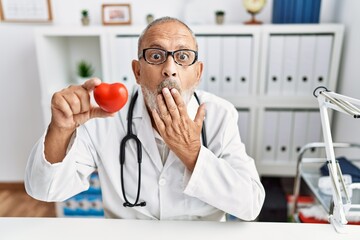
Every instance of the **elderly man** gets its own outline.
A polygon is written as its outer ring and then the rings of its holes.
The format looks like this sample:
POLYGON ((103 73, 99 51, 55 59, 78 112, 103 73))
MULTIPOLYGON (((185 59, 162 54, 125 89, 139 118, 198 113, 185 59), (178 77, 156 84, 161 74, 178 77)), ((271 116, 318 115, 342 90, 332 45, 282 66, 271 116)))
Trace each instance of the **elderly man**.
POLYGON ((238 114, 233 105, 226 101, 206 92, 195 90, 199 83, 204 63, 197 61, 197 44, 194 34, 186 24, 174 18, 164 17, 153 22, 142 32, 138 44, 138 60, 133 60, 132 67, 138 86, 132 91, 125 107, 116 113, 108 113, 91 104, 90 95, 95 87, 102 82, 98 79, 90 79, 81 86, 71 86, 54 94, 51 102, 52 118, 47 131, 35 146, 29 158, 25 180, 26 190, 32 197, 45 201, 62 201, 89 188, 89 175, 97 169, 100 180, 106 217, 134 219, 162 219, 220 220, 226 212, 244 220, 254 220, 261 210, 265 194, 252 158, 247 155, 243 144, 240 139, 237 123, 238 114), (120 147, 122 141, 129 132, 135 135, 120 147))

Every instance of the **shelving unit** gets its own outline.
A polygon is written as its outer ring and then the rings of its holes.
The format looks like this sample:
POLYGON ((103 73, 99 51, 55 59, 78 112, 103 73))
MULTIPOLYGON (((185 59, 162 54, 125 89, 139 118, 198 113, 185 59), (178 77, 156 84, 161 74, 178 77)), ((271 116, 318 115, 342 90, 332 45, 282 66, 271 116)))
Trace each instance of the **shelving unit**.
MULTIPOLYGON (((316 113, 312 115, 318 108, 317 101, 312 95, 313 87, 321 84, 332 90, 336 90, 344 27, 338 24, 320 25, 283 25, 274 25, 247 26, 243 25, 201 26, 190 26, 197 36, 199 48, 199 60, 204 62, 204 73, 199 88, 213 92, 233 103, 239 111, 239 125, 243 142, 245 142, 248 154, 255 159, 260 174, 264 176, 294 176, 296 171, 296 161, 295 150, 300 146, 295 146, 293 137, 297 129, 304 129, 296 134, 315 131, 309 128, 321 130, 320 121, 316 124, 316 113), (291 116, 291 120, 275 122, 274 129, 281 129, 283 125, 277 126, 283 123, 292 122, 288 127, 291 131, 278 136, 279 131, 274 131, 274 143, 279 142, 278 146, 269 146, 274 153, 271 158, 264 160, 269 148, 266 144, 265 139, 266 125, 269 121, 267 114, 271 112, 291 116), (283 85, 277 93, 271 93, 270 89, 274 87, 273 77, 276 72, 278 81, 283 80, 283 85), (282 49, 278 49, 272 44, 279 39, 285 43, 280 46, 295 46, 289 53, 282 49), (293 125, 298 119, 293 117, 304 113, 315 117, 293 125), (305 76, 310 83, 302 93, 296 91, 305 76), (291 80, 297 83, 291 87, 285 79, 289 79, 288 73, 285 67, 292 65, 291 80), (286 147, 281 146, 279 138, 288 139, 286 147), (306 52, 313 53, 313 57, 300 59, 306 52), (313 46, 303 47, 311 41, 315 42, 313 46), (324 44, 318 44, 319 39, 326 39, 324 44), (315 123, 311 126, 307 125, 310 120, 315 123), (280 60, 280 65, 271 65, 280 60), (280 153, 284 161, 278 159, 280 153), (321 62, 323 67, 316 67, 321 62), (291 89, 293 92, 282 91, 291 89), (292 40, 299 45, 293 45, 292 40), (329 46, 324 51, 323 46, 329 46), (299 74, 304 71, 304 76, 299 74)), ((42 103, 44 110, 44 121, 46 125, 50 120, 50 101, 53 93, 71 84, 75 84, 75 63, 84 58, 92 63, 96 71, 95 75, 100 77, 105 82, 123 81, 129 88, 135 83, 131 68, 131 60, 137 57, 137 37, 146 26, 123 26, 121 27, 78 27, 70 28, 46 27, 36 30, 36 40, 42 97, 42 103)), ((321 141, 321 132, 317 137, 307 138, 303 137, 302 141, 297 141, 301 146, 307 142, 321 141)))

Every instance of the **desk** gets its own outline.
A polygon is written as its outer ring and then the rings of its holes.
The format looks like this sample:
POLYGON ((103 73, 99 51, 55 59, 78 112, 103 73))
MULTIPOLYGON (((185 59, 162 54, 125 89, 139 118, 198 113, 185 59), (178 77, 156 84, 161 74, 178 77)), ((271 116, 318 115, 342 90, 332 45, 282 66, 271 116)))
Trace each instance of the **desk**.
POLYGON ((124 240, 135 239, 178 240, 202 239, 209 240, 264 239, 284 240, 297 239, 305 240, 322 239, 330 240, 335 239, 348 240, 353 239, 360 240, 360 227, 348 225, 346 227, 348 233, 344 234, 340 234, 336 233, 332 226, 328 224, 275 223, 253 222, 217 222, 195 221, 161 221, 139 220, 102 219, 58 218, 0 218, 0 240, 28 240, 32 239, 41 240, 84 240, 124 240))

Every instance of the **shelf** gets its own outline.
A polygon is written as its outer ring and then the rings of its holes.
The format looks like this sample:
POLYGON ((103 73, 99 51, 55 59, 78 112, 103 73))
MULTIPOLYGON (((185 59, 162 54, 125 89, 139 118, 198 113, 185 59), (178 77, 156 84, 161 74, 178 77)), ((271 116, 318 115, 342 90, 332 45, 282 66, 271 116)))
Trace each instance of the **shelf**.
MULTIPOLYGON (((271 77, 269 72, 270 62, 271 37, 275 35, 298 37, 310 35, 314 37, 326 34, 332 42, 325 55, 328 61, 325 67, 320 69, 325 74, 318 76, 318 72, 308 73, 308 79, 318 79, 310 84, 311 88, 316 85, 320 76, 328 89, 336 90, 338 70, 340 60, 344 26, 339 24, 266 24, 258 26, 250 26, 241 24, 233 25, 198 25, 190 26, 197 37, 199 48, 199 60, 204 63, 204 70, 199 88, 212 92, 230 102, 239 110, 244 110, 248 111, 247 115, 239 115, 239 126, 243 123, 248 127, 241 127, 240 135, 246 139, 246 146, 247 152, 255 161, 261 175, 288 176, 294 176, 296 167, 292 160, 286 161, 278 161, 276 154, 271 161, 263 161, 264 145, 264 123, 269 120, 265 114, 268 111, 290 111, 294 114, 308 111, 309 115, 318 109, 318 103, 316 98, 312 96, 313 89, 302 92, 290 91, 284 86, 278 94, 268 91, 271 77)), ((76 63, 83 59, 91 62, 95 69, 95 76, 99 77, 106 82, 123 82, 129 89, 135 82, 131 67, 131 61, 137 58, 137 39, 145 27, 143 24, 135 26, 122 26, 110 27, 94 26, 84 27, 80 26, 66 27, 39 27, 36 31, 36 44, 41 88, 45 127, 50 119, 50 103, 52 94, 72 84, 76 84, 76 63)), ((283 85, 297 81, 296 86, 303 84, 299 81, 303 76, 297 75, 297 71, 293 71, 292 81, 286 82, 284 76, 289 76, 280 70, 277 76, 279 80, 283 77, 283 85)), ((296 129, 318 132, 317 124, 310 126, 303 122, 292 129, 296 129)), ((320 141, 321 136, 320 131, 311 141, 320 141)), ((319 121, 314 116, 309 121, 319 121)), ((294 132, 288 132, 291 138, 294 132)), ((294 140, 290 138, 289 145, 294 140)), ((293 159, 293 154, 287 158, 293 159)))

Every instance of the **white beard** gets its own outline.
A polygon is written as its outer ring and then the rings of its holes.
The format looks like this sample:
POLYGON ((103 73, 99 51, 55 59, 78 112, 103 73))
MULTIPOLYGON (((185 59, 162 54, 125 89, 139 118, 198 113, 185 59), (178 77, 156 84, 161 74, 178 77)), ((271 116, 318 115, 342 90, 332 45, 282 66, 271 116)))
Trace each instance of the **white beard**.
POLYGON ((166 79, 158 85, 157 91, 152 91, 147 88, 148 87, 142 86, 142 89, 146 105, 147 105, 150 110, 155 109, 159 113, 159 109, 156 102, 157 95, 161 93, 163 88, 165 87, 172 88, 176 88, 180 93, 186 105, 188 104, 191 98, 194 93, 196 86, 193 86, 189 89, 185 90, 181 90, 180 86, 178 85, 176 81, 170 79, 166 79))

